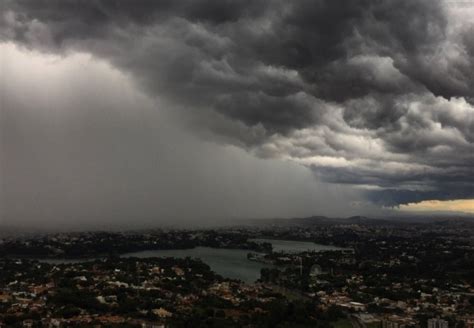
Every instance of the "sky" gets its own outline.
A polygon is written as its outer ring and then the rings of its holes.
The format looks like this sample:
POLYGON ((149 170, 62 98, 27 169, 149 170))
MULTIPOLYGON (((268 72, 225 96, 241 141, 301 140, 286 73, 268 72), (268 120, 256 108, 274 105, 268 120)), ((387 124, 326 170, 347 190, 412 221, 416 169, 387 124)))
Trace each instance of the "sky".
POLYGON ((147 225, 263 217, 382 215, 396 211, 456 211, 474 213, 474 2, 439 0, 322 1, 244 0, 151 1, 5 0, 0 7, 0 224, 38 226, 147 225))

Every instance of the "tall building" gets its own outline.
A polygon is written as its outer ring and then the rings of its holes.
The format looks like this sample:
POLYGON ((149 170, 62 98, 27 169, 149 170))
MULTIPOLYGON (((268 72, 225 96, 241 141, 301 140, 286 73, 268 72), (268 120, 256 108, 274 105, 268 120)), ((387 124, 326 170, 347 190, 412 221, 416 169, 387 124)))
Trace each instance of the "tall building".
POLYGON ((448 328, 448 322, 445 320, 437 318, 431 318, 433 319, 428 319, 427 326, 427 328, 448 328))

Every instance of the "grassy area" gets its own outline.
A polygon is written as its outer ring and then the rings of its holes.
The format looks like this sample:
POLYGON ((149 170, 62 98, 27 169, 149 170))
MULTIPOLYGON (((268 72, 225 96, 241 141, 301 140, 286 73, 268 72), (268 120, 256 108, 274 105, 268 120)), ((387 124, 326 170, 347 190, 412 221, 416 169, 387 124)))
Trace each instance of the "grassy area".
POLYGON ((379 328, 381 327, 381 323, 377 322, 378 323, 371 323, 367 324, 367 328, 379 328))
POLYGON ((350 320, 346 319, 339 319, 339 320, 333 323, 332 324, 333 328, 352 328, 352 325, 350 320))

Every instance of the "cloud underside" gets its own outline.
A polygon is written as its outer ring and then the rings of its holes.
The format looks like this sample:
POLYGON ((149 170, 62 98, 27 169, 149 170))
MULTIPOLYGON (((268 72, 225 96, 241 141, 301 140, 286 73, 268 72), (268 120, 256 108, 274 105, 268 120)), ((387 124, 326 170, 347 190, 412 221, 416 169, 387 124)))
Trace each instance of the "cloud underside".
POLYGON ((86 52, 105 60, 126 74, 130 74, 139 86, 150 95, 166 100, 180 110, 198 134, 241 147, 260 157, 286 159, 308 167, 319 177, 328 182, 352 185, 363 189, 372 202, 390 206, 431 199, 474 198, 474 41, 472 24, 460 24, 449 7, 438 1, 296 1, 153 1, 4 1, 0 26, 1 39, 45 52, 64 54, 86 52))

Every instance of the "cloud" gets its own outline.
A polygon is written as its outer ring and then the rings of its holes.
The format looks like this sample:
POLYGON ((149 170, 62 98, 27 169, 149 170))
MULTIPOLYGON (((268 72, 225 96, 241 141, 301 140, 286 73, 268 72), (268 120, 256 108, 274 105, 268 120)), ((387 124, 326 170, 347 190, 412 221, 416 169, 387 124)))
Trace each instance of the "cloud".
POLYGON ((232 144, 260 157, 289 160, 310 168, 314 174, 327 182, 352 186, 371 186, 367 198, 383 205, 397 205, 417 200, 473 197, 472 168, 473 164, 474 94, 472 26, 463 14, 441 1, 323 1, 157 1, 138 0, 132 3, 113 1, 5 1, 1 22, 1 38, 31 49, 64 55, 83 51, 106 61, 125 74, 130 75, 138 86, 149 95, 166 101, 195 134, 225 145, 232 144))
POLYGON ((474 200, 459 200, 441 201, 437 201, 423 201, 419 203, 411 203, 406 205, 402 205, 400 209, 403 211, 411 211, 428 212, 443 211, 471 213, 474 213, 474 200))
POLYGON ((241 218, 304 216, 320 213, 328 215, 350 215, 352 201, 361 200, 360 192, 316 181, 309 170, 294 163, 276 160, 266 160, 255 158, 240 148, 195 138, 195 134, 189 131, 173 106, 160 99, 153 99, 142 93, 127 76, 106 63, 85 54, 76 54, 64 57, 23 51, 11 44, 0 46, 2 57, 2 81, 0 91, 2 105, 0 119, 0 165, 1 173, 0 224, 62 229, 80 228, 143 227, 159 224, 171 225, 212 223, 241 218), (339 199, 343 203, 327 202, 327 196, 339 199))

